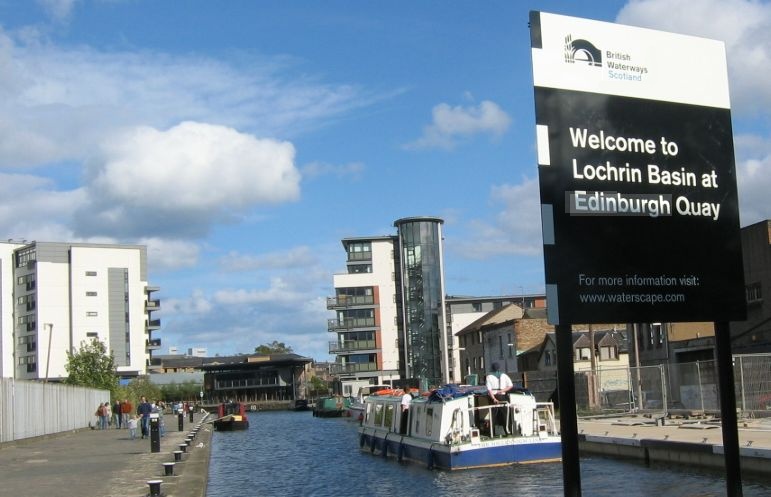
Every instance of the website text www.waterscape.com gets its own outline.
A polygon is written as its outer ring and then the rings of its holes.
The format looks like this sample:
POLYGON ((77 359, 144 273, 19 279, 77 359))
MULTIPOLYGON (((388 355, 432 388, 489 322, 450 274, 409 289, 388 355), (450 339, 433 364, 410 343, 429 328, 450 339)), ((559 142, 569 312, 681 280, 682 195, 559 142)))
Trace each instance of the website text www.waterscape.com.
POLYGON ((619 292, 617 293, 579 293, 579 302, 587 304, 600 304, 604 303, 613 304, 648 304, 652 305, 668 303, 682 303, 686 301, 686 296, 682 293, 641 293, 619 292))

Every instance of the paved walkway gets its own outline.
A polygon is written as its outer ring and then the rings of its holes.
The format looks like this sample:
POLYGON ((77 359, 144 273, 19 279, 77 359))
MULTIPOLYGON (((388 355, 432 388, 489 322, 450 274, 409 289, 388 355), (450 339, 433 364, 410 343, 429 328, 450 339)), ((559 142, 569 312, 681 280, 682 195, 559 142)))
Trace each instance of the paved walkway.
POLYGON ((162 480, 161 491, 164 496, 189 497, 205 497, 212 426, 204 423, 179 462, 174 465, 174 476, 165 476, 164 462, 175 462, 174 451, 178 451, 190 432, 201 422, 201 415, 196 415, 192 424, 186 416, 183 425, 183 431, 179 431, 177 415, 165 415, 166 434, 161 439, 160 452, 151 452, 150 440, 138 438, 131 441, 127 429, 83 430, 9 444, 0 447, 0 494, 38 497, 79 496, 124 497, 145 497, 150 493, 149 480, 162 480))
MULTIPOLYGON (((641 416, 623 416, 598 419, 583 419, 578 422, 578 434, 634 439, 664 440, 717 445, 722 445, 722 430, 719 423, 705 421, 701 422, 694 420, 666 420, 664 426, 658 426, 654 420, 641 416)), ((771 418, 740 420, 738 424, 738 431, 740 448, 758 448, 771 449, 771 418)))

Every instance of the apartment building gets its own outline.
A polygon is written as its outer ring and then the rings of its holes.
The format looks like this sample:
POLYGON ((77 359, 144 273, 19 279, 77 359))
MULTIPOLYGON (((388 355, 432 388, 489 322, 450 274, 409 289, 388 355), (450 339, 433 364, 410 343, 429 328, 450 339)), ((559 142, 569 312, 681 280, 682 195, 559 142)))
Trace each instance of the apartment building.
POLYGON ((96 338, 106 345, 113 355, 118 374, 128 377, 146 373, 153 351, 161 347, 160 340, 151 334, 160 328, 160 320, 153 318, 153 312, 160 310, 160 302, 151 295, 160 288, 148 285, 146 246, 42 242, 7 242, 0 243, 0 369, 2 376, 28 380, 48 379, 56 381, 66 377, 67 352, 76 352, 82 344, 96 338))
POLYGON ((330 372, 340 378, 344 395, 356 394, 358 386, 405 381, 422 388, 447 382, 449 377, 447 334, 443 332, 446 315, 441 227, 444 220, 431 217, 412 217, 395 220, 397 235, 348 238, 341 240, 347 255, 345 273, 332 276, 336 295, 328 299, 327 307, 337 315, 328 321, 328 332, 335 334, 328 350, 337 357, 330 372))

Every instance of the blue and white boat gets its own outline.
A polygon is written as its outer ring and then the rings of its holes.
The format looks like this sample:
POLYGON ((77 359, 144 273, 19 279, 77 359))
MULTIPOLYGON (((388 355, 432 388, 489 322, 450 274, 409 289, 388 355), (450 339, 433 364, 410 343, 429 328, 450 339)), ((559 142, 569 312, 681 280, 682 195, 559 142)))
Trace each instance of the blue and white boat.
POLYGON ((406 433, 401 433, 401 395, 371 395, 365 401, 364 419, 359 429, 359 444, 362 451, 424 465, 430 468, 453 470, 510 465, 514 464, 559 461, 561 457, 561 439, 557 430, 552 403, 539 402, 526 390, 510 392, 507 401, 492 403, 484 387, 462 387, 448 385, 433 392, 428 396, 414 399, 409 407, 406 433))

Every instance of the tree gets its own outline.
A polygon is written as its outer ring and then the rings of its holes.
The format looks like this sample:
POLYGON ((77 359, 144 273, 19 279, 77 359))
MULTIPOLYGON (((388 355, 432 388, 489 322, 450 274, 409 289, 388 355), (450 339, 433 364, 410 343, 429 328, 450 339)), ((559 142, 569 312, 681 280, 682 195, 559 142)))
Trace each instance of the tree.
POLYGON ((272 354, 285 354, 292 353, 293 351, 292 347, 286 345, 282 342, 274 341, 270 344, 264 344, 259 346, 255 348, 255 352, 259 354, 263 354, 267 355, 272 354))
POLYGON ((82 342, 78 351, 74 353, 67 351, 67 362, 65 366, 68 376, 65 380, 66 384, 75 385, 98 389, 109 390, 111 394, 117 391, 118 383, 118 377, 115 371, 114 359, 112 353, 107 354, 106 346, 94 337, 90 342, 82 342))

